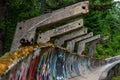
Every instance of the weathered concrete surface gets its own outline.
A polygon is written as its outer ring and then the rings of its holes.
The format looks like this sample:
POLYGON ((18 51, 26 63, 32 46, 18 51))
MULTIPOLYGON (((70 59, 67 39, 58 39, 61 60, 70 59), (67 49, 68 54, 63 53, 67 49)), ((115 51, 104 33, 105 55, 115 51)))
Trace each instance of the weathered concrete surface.
POLYGON ((112 57, 112 58, 107 60, 107 58, 106 61, 108 61, 108 64, 110 64, 110 66, 104 70, 100 76, 99 80, 102 80, 106 78, 108 74, 108 73, 115 65, 120 64, 120 56, 114 56, 116 57, 112 57), (109 60, 113 60, 114 58, 114 61, 109 63, 109 61, 109 60))
POLYGON ((100 35, 96 35, 96 36, 91 37, 80 42, 79 43, 77 53, 80 54, 85 50, 85 44, 92 41, 100 38, 100 35))
MULTIPOLYGON (((83 75, 92 71, 91 70, 93 71, 93 69, 95 69, 100 66, 104 65, 105 64, 97 65, 95 64, 99 62, 101 63, 100 60, 86 57, 87 56, 81 56, 77 55, 64 51, 64 50, 59 52, 59 50, 56 51, 56 49, 59 47, 53 47, 55 48, 48 46, 50 47, 46 46, 41 46, 37 48, 32 49, 35 50, 29 53, 30 54, 25 55, 21 58, 16 60, 16 59, 12 62, 14 63, 8 66, 8 71, 7 69, 2 77, 0 74, 0 80, 9 80, 7 79, 11 76, 11 72, 13 75, 17 74, 18 70, 22 70, 20 69, 23 68, 26 70, 26 67, 29 67, 28 64, 29 66, 31 61, 34 57, 36 60, 36 55, 40 55, 37 53, 42 53, 39 51, 45 52, 43 51, 49 51, 50 49, 50 53, 45 53, 48 54, 52 54, 52 58, 56 58, 55 55, 60 53, 64 54, 64 53, 66 54, 64 58, 65 59, 64 66, 66 70, 66 76, 64 76, 68 78, 74 77, 79 75, 83 75), (42 48, 44 50, 42 51, 42 48), (72 70, 71 68, 72 65, 72 70)), ((52 61, 52 63, 56 60, 52 59, 50 59, 48 60, 52 61)), ((38 61, 41 61, 41 59, 44 59, 40 57, 40 60, 38 61)), ((55 65, 51 66, 54 67, 55 67, 55 65)), ((42 56, 44 56, 45 57, 43 53, 42 56)), ((31 67, 34 66, 33 64, 31 67)), ((20 49, 19 51, 21 51, 20 49)), ((26 78, 25 80, 27 80, 26 78)), ((45 63, 46 65, 46 62, 45 63)))
MULTIPOLYGON (((69 53, 70 54, 66 53, 67 55, 67 56, 65 60, 66 61, 65 64, 66 64, 65 67, 67 70, 67 75, 66 79, 67 78, 66 80, 100 80, 106 78, 107 75, 109 70, 117 64, 120 63, 120 56, 118 56, 111 58, 106 59, 106 61, 104 60, 91 58, 83 56, 81 56, 69 53), (72 70, 71 68, 72 65, 72 70), (70 69, 70 72, 68 72, 69 71, 70 69), (112 63, 111 61, 112 59, 112 63), (79 71, 79 75, 78 73, 79 71)), ((28 65, 35 54, 36 56, 36 52, 38 53, 38 51, 35 51, 34 52, 27 55, 22 58, 20 59, 22 60, 17 61, 16 59, 14 62, 11 66, 9 66, 10 71, 8 71, 8 74, 7 74, 2 77, 0 75, 0 80, 4 80, 8 79, 11 73, 16 72, 13 74, 17 74, 17 70, 21 68, 21 64, 22 66, 24 63, 24 66, 26 62, 28 65)), ((41 48, 40 46, 38 49, 40 52, 40 49, 43 49, 43 47, 41 48)), ((57 51, 55 54, 58 53, 57 51)), ((46 48, 48 48, 47 46, 46 48)), ((35 50, 37 50, 36 48, 35 50)), ((45 49, 45 46, 44 47, 45 49)))
POLYGON ((85 75, 78 76, 67 80, 104 80, 107 76, 108 71, 117 64, 120 63, 120 59, 119 61, 116 61, 112 63, 107 64, 92 70, 92 71, 89 72, 84 74, 85 75))
POLYGON ((90 43, 89 51, 88 56, 93 57, 95 49, 96 49, 96 44, 98 43, 98 39, 96 40, 95 40, 91 42, 90 43))
POLYGON ((40 42, 45 43, 49 41, 51 37, 53 37, 66 33, 70 31, 72 31, 76 29, 81 28, 83 25, 83 20, 81 19, 82 20, 75 21, 71 23, 69 23, 65 25, 59 27, 55 29, 50 30, 43 33, 39 34, 37 42, 40 42))
POLYGON ((64 44, 65 41, 73 39, 82 35, 88 34, 87 33, 87 28, 78 30, 75 31, 70 33, 63 36, 58 39, 56 39, 54 44, 58 46, 62 46, 60 45, 64 44))
POLYGON ((88 56, 93 57, 94 52, 96 48, 96 44, 99 43, 103 42, 109 39, 109 37, 107 36, 103 37, 105 38, 100 38, 96 40, 94 40, 90 42, 90 46, 88 56))
POLYGON ((67 50, 69 50, 71 52, 75 51, 74 50, 75 44, 77 42, 85 39, 93 36, 93 32, 91 32, 87 34, 74 39, 67 42, 67 48, 66 46, 67 50))
POLYGON ((21 38, 24 38, 30 41, 33 37, 34 40, 36 29, 39 29, 37 30, 42 29, 48 27, 49 27, 58 23, 61 23, 72 18, 74 18, 83 14, 86 14, 89 10, 88 11, 88 6, 89 2, 87 1, 83 1, 85 2, 80 2, 70 6, 54 11, 51 13, 45 14, 31 19, 24 21, 21 22, 17 24, 16 30, 13 41, 11 47, 11 51, 16 49, 20 45, 19 42, 21 38))

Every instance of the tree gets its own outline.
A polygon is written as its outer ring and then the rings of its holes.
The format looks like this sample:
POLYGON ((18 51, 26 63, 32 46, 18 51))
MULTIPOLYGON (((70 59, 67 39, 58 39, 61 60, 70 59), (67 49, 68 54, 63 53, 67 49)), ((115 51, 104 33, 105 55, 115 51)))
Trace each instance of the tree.
POLYGON ((3 55, 3 50, 4 46, 3 48, 5 38, 5 34, 4 30, 0 29, 0 56, 3 55))

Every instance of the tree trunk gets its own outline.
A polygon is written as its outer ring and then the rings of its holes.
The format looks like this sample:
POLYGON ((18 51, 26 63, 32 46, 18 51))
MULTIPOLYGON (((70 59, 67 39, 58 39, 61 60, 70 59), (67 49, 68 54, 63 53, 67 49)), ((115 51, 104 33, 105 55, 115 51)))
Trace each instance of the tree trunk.
POLYGON ((41 4, 42 13, 44 14, 45 13, 46 1, 47 0, 40 0, 41 4))
POLYGON ((5 40, 5 22, 4 22, 8 14, 6 13, 8 13, 7 10, 6 2, 9 0, 0 0, 0 19, 4 21, 1 21, 0 26, 4 26, 4 27, 1 27, 0 30, 0 56, 3 55, 4 45, 5 40))
POLYGON ((5 7, 6 1, 7 0, 0 0, 0 19, 1 19, 5 18, 6 14, 5 10, 6 12, 6 5, 5 7))
POLYGON ((3 55, 4 41, 5 39, 5 34, 4 30, 0 29, 0 55, 3 55))

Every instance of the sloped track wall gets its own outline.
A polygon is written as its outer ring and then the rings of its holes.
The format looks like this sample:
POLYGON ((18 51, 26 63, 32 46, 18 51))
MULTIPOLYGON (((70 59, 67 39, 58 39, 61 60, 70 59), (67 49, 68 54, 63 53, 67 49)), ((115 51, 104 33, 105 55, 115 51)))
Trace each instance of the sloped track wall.
POLYGON ((47 80, 51 79, 49 78, 52 78, 52 80, 57 80, 61 79, 63 80, 72 78, 77 76, 84 75, 84 74, 93 70, 100 66, 105 65, 105 61, 104 61, 97 59, 89 58, 84 56, 80 56, 75 54, 72 54, 64 50, 57 47, 42 47, 34 49, 34 51, 30 53, 30 54, 25 57, 10 69, 7 74, 2 77, 1 80, 15 80, 13 79, 19 80, 17 79, 24 80, 43 80, 47 78, 47 80))

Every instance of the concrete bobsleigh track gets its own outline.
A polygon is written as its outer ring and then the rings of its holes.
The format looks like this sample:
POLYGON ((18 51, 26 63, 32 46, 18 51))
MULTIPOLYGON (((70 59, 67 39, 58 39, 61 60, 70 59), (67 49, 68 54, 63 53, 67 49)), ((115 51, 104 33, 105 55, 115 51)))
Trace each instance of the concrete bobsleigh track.
POLYGON ((87 28, 81 28, 83 25, 83 19, 77 20, 66 24, 61 26, 54 29, 48 30, 51 26, 62 23, 69 20, 80 16, 87 13, 88 12, 89 2, 87 1, 83 1, 85 2, 80 2, 70 6, 54 11, 50 13, 44 14, 40 16, 24 21, 21 22, 17 24, 16 30, 13 41, 11 47, 11 51, 5 54, 4 56, 0 57, 0 80, 110 80, 112 76, 117 72, 115 71, 120 71, 120 56, 117 56, 105 59, 100 59, 94 58, 94 53, 97 43, 100 43, 105 41, 108 40, 108 36, 104 38, 101 38, 99 34, 97 35, 93 35, 93 32, 87 33, 89 32, 87 28), (86 44, 89 44, 89 52, 84 55, 86 44), (43 30, 44 31, 40 34, 35 34, 40 31, 42 31, 43 30), (77 48, 74 45, 77 44, 78 41, 79 45, 77 48), (56 39, 52 42, 50 39, 52 38, 56 39), (76 48, 77 50, 76 54, 74 51, 75 47, 76 48), (65 43, 67 43, 66 47, 65 48, 65 43))
MULTIPOLYGON (((49 60, 49 63, 48 63, 49 65, 51 61, 52 64, 55 64, 51 67, 48 68, 51 69, 51 73, 52 77, 56 78, 58 77, 62 77, 59 75, 55 75, 54 72, 54 70, 56 74, 60 74, 59 73, 59 72, 57 73, 57 70, 60 71, 56 68, 59 67, 60 69, 60 66, 57 66, 57 60, 59 57, 59 56, 61 57, 64 64, 61 66, 63 66, 61 70, 66 71, 62 73, 66 73, 63 75, 62 74, 63 80, 104 80, 107 76, 109 70, 116 65, 120 63, 120 57, 117 57, 117 59, 118 60, 112 61, 116 57, 110 58, 112 59, 104 60, 100 59, 90 58, 84 55, 73 54, 63 49, 58 47, 46 46, 40 46, 42 47, 35 48, 29 53, 25 56, 19 59, 14 61, 11 67, 9 65, 9 70, 6 70, 6 73, 3 73, 1 77, 1 80, 7 80, 5 79, 9 80, 10 78, 11 73, 13 75, 17 74, 17 71, 21 70, 21 66, 22 67, 25 69, 26 65, 24 64, 30 65, 30 63, 34 56, 34 60, 36 56, 37 55, 42 56, 39 60, 40 62, 42 59, 43 56, 44 59, 44 57, 46 53, 47 54, 47 58, 48 57, 50 57, 46 59, 46 61, 49 60), (49 59, 51 57, 54 59, 49 59), (44 53, 43 55, 44 51, 45 49, 45 54, 44 53), (52 56, 48 56, 48 55, 50 55, 52 56)), ((25 76, 24 75, 25 79, 26 80, 28 80, 29 79, 25 76)), ((47 67, 44 72, 44 73, 47 72, 47 67)), ((31 67, 34 66, 33 64, 31 67)), ((47 62, 45 63, 46 65, 47 63, 47 62)), ((37 76, 37 74, 34 75, 37 76)), ((60 79, 55 79, 58 80, 60 79)), ((28 65, 27 67, 29 67, 28 65)), ((28 72, 27 74, 29 74, 28 72)), ((37 78, 36 80, 38 80, 37 78)), ((41 65, 42 67, 42 64, 41 65)))

